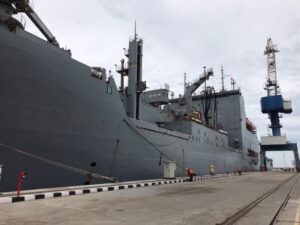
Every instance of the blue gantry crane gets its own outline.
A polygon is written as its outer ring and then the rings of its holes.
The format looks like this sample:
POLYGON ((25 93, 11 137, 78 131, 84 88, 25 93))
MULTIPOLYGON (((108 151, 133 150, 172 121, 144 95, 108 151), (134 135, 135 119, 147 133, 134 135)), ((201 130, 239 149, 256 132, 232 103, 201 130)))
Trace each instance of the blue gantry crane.
POLYGON ((266 151, 293 151, 295 159, 295 165, 298 172, 300 172, 300 164, 298 151, 297 147, 297 143, 292 143, 287 141, 286 136, 281 134, 281 130, 282 126, 280 122, 281 113, 287 114, 292 113, 292 105, 290 100, 284 100, 284 99, 280 91, 279 85, 277 81, 276 65, 276 61, 275 54, 279 51, 275 45, 273 45, 271 38, 269 38, 264 53, 267 57, 267 62, 268 72, 267 81, 265 85, 265 89, 267 90, 267 96, 261 98, 261 110, 263 114, 268 114, 271 122, 270 126, 269 126, 272 130, 272 135, 261 137, 261 168, 266 170, 267 166, 267 162, 266 151))

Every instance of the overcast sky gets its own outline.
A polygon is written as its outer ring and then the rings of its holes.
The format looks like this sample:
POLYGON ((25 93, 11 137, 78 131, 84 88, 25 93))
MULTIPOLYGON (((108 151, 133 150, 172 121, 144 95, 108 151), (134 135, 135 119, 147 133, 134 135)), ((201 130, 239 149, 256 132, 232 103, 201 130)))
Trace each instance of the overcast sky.
MULTIPOLYGON (((177 95, 183 92, 183 73, 187 72, 188 80, 192 81, 202 73, 203 66, 212 67, 215 73, 214 77, 209 81, 209 85, 214 85, 217 91, 221 88, 221 80, 220 65, 222 64, 226 74, 233 77, 242 91, 245 101, 247 116, 258 126, 258 136, 268 135, 267 124, 269 124, 268 117, 260 112, 260 98, 266 95, 263 86, 267 76, 266 59, 263 53, 268 37, 272 38, 280 51, 277 55, 277 67, 279 84, 285 98, 292 99, 294 114, 283 116, 281 122, 284 126, 282 132, 287 134, 289 141, 299 141, 298 130, 300 126, 300 82, 299 78, 300 64, 300 1, 296 0, 209 0, 153 0, 149 1, 139 0, 64 0, 35 0, 33 4, 36 11, 55 36, 61 45, 71 48, 74 58, 88 65, 105 67, 117 77, 114 67, 123 56, 123 48, 128 46, 129 37, 134 34, 134 21, 137 20, 137 28, 138 34, 144 41, 143 79, 147 81, 147 85, 152 88, 162 87, 166 82, 177 95)), ((275 166, 285 166, 290 165, 294 155, 290 153, 273 153, 267 154, 274 159, 275 166)), ((39 34, 27 18, 27 30, 39 34)), ((230 76, 225 80, 226 88, 230 90, 230 76)))

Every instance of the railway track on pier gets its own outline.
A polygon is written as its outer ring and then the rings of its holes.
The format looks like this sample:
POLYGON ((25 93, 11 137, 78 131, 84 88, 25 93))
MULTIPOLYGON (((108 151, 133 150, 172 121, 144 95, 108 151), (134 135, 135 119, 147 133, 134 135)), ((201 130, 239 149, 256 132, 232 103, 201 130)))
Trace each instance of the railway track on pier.
POLYGON ((272 213, 268 222, 269 223, 259 223, 259 221, 252 223, 254 224, 275 225, 277 221, 278 217, 282 211, 284 209, 290 198, 290 196, 300 178, 300 174, 296 173, 276 186, 272 188, 241 209, 221 222, 216 224, 217 225, 226 225, 239 224, 244 217, 245 219, 245 216, 249 216, 250 212, 257 208, 269 198, 271 198, 278 192, 283 190, 281 189, 285 189, 285 193, 280 203, 275 211, 269 213, 272 213))

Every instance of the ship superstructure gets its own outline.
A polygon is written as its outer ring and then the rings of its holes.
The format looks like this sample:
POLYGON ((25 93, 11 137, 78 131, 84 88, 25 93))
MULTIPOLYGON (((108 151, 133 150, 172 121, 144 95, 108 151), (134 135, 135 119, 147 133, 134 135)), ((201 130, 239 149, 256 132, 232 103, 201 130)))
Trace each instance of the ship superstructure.
POLYGON ((26 171, 28 175, 24 184, 24 189, 105 182, 157 178, 162 176, 162 162, 167 161, 175 161, 177 166, 176 176, 185 176, 185 167, 192 167, 197 174, 210 174, 210 167, 214 166, 217 173, 230 172, 238 168, 245 170, 259 170, 259 148, 254 126, 245 116, 244 103, 240 90, 215 92, 212 87, 206 87, 205 83, 213 74, 213 69, 207 69, 191 84, 185 86, 184 96, 177 98, 169 99, 169 88, 146 91, 146 83, 142 77, 143 40, 135 34, 130 40, 125 56, 117 70, 121 77, 121 84, 117 86, 112 76, 107 76, 104 68, 98 66, 90 67, 72 59, 70 50, 60 48, 58 42, 29 6, 27 1, 8 1, 0 0, 0 141, 0 162, 3 166, 0 184, 0 191, 14 190, 17 176, 20 171, 26 171), (25 31, 23 25, 11 16, 24 11, 44 33, 47 42, 25 31), (199 95, 195 95, 197 89, 204 84, 204 91, 199 95))

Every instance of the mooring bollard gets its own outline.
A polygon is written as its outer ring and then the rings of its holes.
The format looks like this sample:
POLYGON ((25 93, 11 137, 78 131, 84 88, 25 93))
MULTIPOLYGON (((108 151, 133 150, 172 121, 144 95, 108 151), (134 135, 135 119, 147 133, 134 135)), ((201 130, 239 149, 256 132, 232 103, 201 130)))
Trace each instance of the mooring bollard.
POLYGON ((22 171, 21 173, 20 171, 18 178, 17 193, 17 197, 21 196, 20 195, 20 193, 22 186, 23 181, 27 174, 25 173, 27 172, 22 171))

